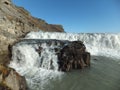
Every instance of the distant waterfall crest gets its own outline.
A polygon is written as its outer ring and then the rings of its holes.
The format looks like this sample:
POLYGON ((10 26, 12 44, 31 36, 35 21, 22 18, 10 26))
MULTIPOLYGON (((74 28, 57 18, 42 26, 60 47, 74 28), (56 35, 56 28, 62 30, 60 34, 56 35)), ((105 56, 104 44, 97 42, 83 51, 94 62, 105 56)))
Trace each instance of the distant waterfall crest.
POLYGON ((83 41, 86 46, 88 51, 93 55, 109 56, 112 57, 120 58, 120 55, 117 53, 120 53, 120 34, 116 34, 102 33, 81 33, 77 34, 67 33, 59 33, 55 32, 57 33, 50 32, 52 33, 48 32, 32 32, 28 34, 27 34, 25 38, 28 39, 52 39, 65 40, 74 41, 78 40, 83 41))

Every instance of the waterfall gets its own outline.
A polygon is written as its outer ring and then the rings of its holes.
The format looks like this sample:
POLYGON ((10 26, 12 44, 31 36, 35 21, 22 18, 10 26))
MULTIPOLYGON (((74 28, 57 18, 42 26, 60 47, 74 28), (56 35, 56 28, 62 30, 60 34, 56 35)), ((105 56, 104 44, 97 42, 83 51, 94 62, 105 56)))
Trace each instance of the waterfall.
POLYGON ((92 55, 96 55, 105 56, 116 58, 120 58, 120 54, 119 56, 120 50, 120 33, 116 34, 106 33, 80 33, 76 34, 70 33, 61 33, 55 32, 57 33, 50 32, 52 33, 48 32, 43 32, 39 31, 41 32, 32 32, 27 34, 25 38, 28 39, 52 39, 65 40, 74 41, 78 40, 79 41, 83 41, 83 42, 85 45, 87 49, 92 55))
POLYGON ((58 71, 58 59, 57 55, 56 48, 61 48, 61 46, 65 43, 67 44, 68 41, 49 40, 34 40, 30 39, 32 40, 24 40, 14 45, 12 49, 12 60, 14 60, 10 63, 10 67, 15 68, 17 72, 18 72, 22 75, 26 77, 28 84, 32 90, 37 90, 36 88, 38 88, 42 90, 45 84, 48 83, 50 79, 61 78, 61 75, 64 73, 58 71), (37 85, 40 84, 39 86, 37 85))
POLYGON ((58 63, 57 65, 58 60, 56 48, 61 48, 63 44, 65 45, 69 43, 69 41, 83 41, 84 45, 85 44, 87 51, 91 53, 93 55, 106 56, 114 58, 120 58, 120 54, 119 56, 120 50, 120 34, 116 34, 100 33, 81 33, 77 34, 67 33, 60 33, 54 32, 56 33, 50 32, 43 32, 39 31, 41 32, 32 32, 28 33, 24 39, 20 42, 14 45, 12 49, 12 60, 10 64, 10 67, 15 68, 17 72, 26 77, 28 84, 28 85, 30 88, 30 90, 44 90, 44 85, 49 84, 51 79, 60 78, 62 78, 63 72, 59 72, 58 69, 58 63), (51 39, 53 40, 50 40, 51 39))

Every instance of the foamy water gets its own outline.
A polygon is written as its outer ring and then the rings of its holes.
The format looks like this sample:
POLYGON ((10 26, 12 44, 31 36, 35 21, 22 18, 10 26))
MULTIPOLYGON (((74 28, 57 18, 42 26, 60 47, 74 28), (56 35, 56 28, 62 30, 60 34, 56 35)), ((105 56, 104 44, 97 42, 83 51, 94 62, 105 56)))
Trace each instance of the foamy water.
POLYGON ((28 39, 50 39, 65 40, 74 41, 78 40, 79 41, 83 41, 83 42, 85 45, 87 49, 87 51, 88 51, 93 55, 98 55, 112 57, 116 58, 120 58, 120 54, 119 56, 120 50, 120 34, 116 34, 102 33, 81 33, 77 34, 67 33, 59 33, 55 32, 57 33, 50 32, 52 33, 48 32, 43 32, 39 31, 41 32, 32 32, 28 34, 27 34, 25 38, 28 39))
POLYGON ((36 32, 32 32, 28 34, 27 34, 25 38, 28 40, 23 40, 23 42, 18 43, 14 46, 13 47, 12 55, 12 60, 13 60, 10 64, 11 67, 15 69, 22 75, 26 77, 28 85, 30 89, 31 90, 45 90, 46 86, 51 84, 51 80, 62 80, 64 73, 58 71, 58 63, 57 65, 58 58, 54 50, 55 47, 60 47, 60 45, 59 40, 56 45, 53 41, 51 45, 49 45, 45 42, 38 43, 39 39, 52 39, 63 40, 74 41, 78 40, 79 41, 83 41, 88 51, 93 55, 109 57, 113 58, 118 61, 120 57, 119 52, 120 54, 120 34, 116 34, 94 33, 82 33, 78 34, 66 33, 60 33, 36 32), (40 45, 43 48, 41 54, 40 56, 36 50, 39 48, 40 45), (53 63, 51 64, 51 59, 53 63))

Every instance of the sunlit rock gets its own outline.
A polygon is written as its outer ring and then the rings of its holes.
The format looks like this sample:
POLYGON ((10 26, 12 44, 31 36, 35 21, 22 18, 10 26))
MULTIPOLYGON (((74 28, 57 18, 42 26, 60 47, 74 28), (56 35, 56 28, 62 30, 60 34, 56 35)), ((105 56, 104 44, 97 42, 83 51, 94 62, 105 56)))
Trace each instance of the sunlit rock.
POLYGON ((6 66, 0 65, 0 90, 27 90, 27 86, 25 78, 21 76, 13 69, 6 66))

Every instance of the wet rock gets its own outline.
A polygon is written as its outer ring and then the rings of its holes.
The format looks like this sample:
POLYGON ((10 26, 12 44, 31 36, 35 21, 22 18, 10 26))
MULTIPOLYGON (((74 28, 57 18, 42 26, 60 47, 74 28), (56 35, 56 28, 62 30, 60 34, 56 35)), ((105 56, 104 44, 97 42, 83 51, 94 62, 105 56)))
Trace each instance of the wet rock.
POLYGON ((25 78, 21 76, 13 69, 6 66, 0 65, 0 90, 27 90, 27 86, 25 78))
POLYGON ((94 58, 96 59, 92 59, 96 61, 99 59, 94 58))
POLYGON ((86 48, 84 44, 82 43, 84 42, 78 41, 74 41, 70 43, 62 48, 58 56, 59 61, 58 62, 59 66, 59 70, 64 71, 70 71, 72 69, 81 69, 87 66, 90 66, 90 53, 88 52, 86 52, 86 48))
POLYGON ((37 51, 40 56, 43 48, 39 46, 39 48, 35 50, 37 51))
MULTIPOLYGON (((26 39, 28 40, 23 40, 15 44, 16 45, 20 45, 24 44, 23 45, 29 44, 33 45, 31 44, 36 44, 37 46, 38 47, 34 47, 34 48, 39 55, 40 59, 40 65, 38 66, 42 67, 43 60, 47 60, 43 58, 47 57, 49 62, 48 62, 50 66, 50 68, 48 69, 54 70, 53 60, 53 56, 52 58, 47 56, 49 53, 50 52, 54 55, 55 53, 55 58, 58 57, 59 72, 60 71, 69 71, 73 69, 81 69, 85 67, 89 67, 90 65, 90 53, 88 52, 86 52, 86 48, 84 44, 82 43, 84 42, 79 41, 75 41, 71 42, 73 41, 62 40, 48 39, 30 40, 26 39), (44 52, 44 54, 40 54, 43 52, 44 52), (45 47, 43 46, 44 44, 45 46, 45 47), (46 50, 47 48, 48 50, 48 51, 46 50)), ((16 59, 19 60, 19 59, 20 58, 16 59)), ((17 51, 16 53, 18 53, 17 51)))

